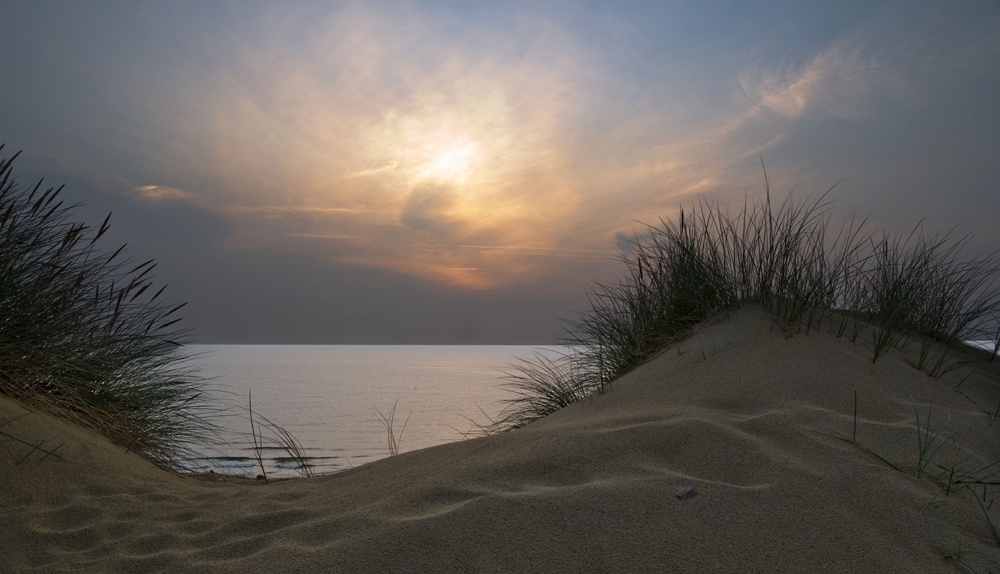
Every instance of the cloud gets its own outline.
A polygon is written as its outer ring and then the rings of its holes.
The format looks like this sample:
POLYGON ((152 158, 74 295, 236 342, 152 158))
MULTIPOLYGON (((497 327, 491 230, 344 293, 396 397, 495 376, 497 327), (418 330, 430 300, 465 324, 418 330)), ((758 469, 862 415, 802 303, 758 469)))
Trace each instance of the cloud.
POLYGON ((167 199, 181 199, 188 200, 192 199, 196 196, 189 192, 166 186, 147 185, 135 187, 131 190, 140 198, 151 201, 157 201, 167 199))
POLYGON ((236 205, 226 206, 226 211, 237 213, 260 213, 283 214, 358 214, 367 212, 368 210, 357 208, 331 207, 320 207, 304 205, 290 205, 284 206, 266 205, 256 206, 236 205))
POLYGON ((283 43, 262 42, 247 47, 240 65, 228 71, 201 101, 211 111, 209 137, 203 143, 202 178, 213 181, 210 203, 227 216, 235 231, 228 244, 239 249, 277 249, 308 255, 333 264, 347 263, 384 268, 446 282, 485 286, 532 280, 547 269, 534 252, 490 252, 486 262, 476 259, 483 255, 466 249, 425 250, 413 244, 435 242, 445 245, 529 245, 559 249, 576 247, 558 243, 580 197, 571 179, 572 145, 568 124, 576 117, 577 56, 552 28, 525 42, 514 42, 488 27, 467 31, 464 37, 438 33, 426 15, 385 13, 355 5, 318 24, 291 50, 283 43), (321 246, 315 239, 352 239, 321 246))
POLYGON ((310 238, 315 239, 336 239, 347 240, 356 239, 357 236, 329 233, 287 233, 286 237, 310 238))
POLYGON ((410 244, 416 247, 422 247, 421 251, 464 250, 472 250, 479 253, 488 254, 522 255, 544 257, 590 257, 605 258, 616 255, 616 251, 606 250, 580 249, 570 249, 547 247, 488 245, 455 245, 433 244, 410 244))
POLYGON ((907 91, 907 83, 901 70, 887 62, 881 54, 871 48, 860 38, 852 36, 838 40, 802 65, 786 62, 771 66, 750 66, 740 74, 739 83, 745 94, 760 107, 786 118, 798 118, 813 110, 821 110, 834 116, 851 119, 861 119, 872 112, 871 99, 877 96, 899 98, 907 91))
POLYGON ((800 118, 817 111, 841 118, 856 120, 870 118, 875 114, 881 101, 912 106, 927 99, 929 92, 938 91, 963 77, 995 74, 997 59, 1000 55, 1000 18, 995 14, 980 13, 975 20, 969 18, 977 11, 961 14, 944 5, 935 7, 916 6, 906 15, 907 25, 900 26, 900 12, 885 8, 854 28, 841 34, 815 55, 803 61, 791 55, 774 62, 759 57, 752 59, 739 75, 739 83, 745 95, 761 108, 785 118, 800 118))
POLYGON ((176 98, 198 122, 164 122, 164 129, 192 129, 172 136, 174 142, 198 142, 182 159, 168 157, 159 172, 186 167, 175 181, 198 181, 198 203, 222 214, 233 230, 228 247, 304 255, 331 265, 349 264, 386 269, 446 283, 495 287, 537 281, 564 271, 553 261, 630 252, 623 240, 639 222, 650 222, 703 193, 724 200, 761 190, 758 154, 764 154, 777 188, 783 180, 767 151, 796 145, 802 126, 873 118, 886 102, 917 102, 924 87, 909 52, 927 67, 947 67, 978 50, 993 54, 973 61, 995 63, 997 40, 989 40, 988 25, 958 48, 921 28, 901 35, 898 10, 871 25, 867 13, 820 47, 781 41, 787 55, 767 56, 762 41, 725 39, 719 49, 639 54, 628 41, 598 44, 568 24, 524 16, 498 24, 472 18, 447 21, 416 5, 396 11, 355 3, 307 23, 285 15, 251 41, 232 40, 242 51, 176 98), (755 53, 741 64, 739 53, 755 53))
POLYGON ((615 234, 615 244, 623 256, 628 257, 630 256, 635 248, 635 244, 636 238, 633 236, 629 236, 620 232, 615 234))
POLYGON ((454 235, 456 225, 461 225, 461 221, 457 221, 448 214, 454 209, 456 188, 445 185, 421 186, 414 190, 406 197, 403 210, 399 220, 402 224, 412 229, 429 233, 440 236, 454 235))

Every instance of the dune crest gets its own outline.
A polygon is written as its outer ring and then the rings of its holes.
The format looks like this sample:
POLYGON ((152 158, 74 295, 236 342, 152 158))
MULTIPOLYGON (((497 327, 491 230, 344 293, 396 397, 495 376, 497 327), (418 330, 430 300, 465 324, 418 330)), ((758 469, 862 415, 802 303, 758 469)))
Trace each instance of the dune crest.
POLYGON ((957 572, 960 560, 980 572, 1000 571, 1000 544, 989 521, 1000 528, 1000 507, 998 486, 961 484, 955 476, 978 481, 1000 468, 976 469, 1000 459, 1000 426, 992 421, 1000 399, 1000 366, 982 367, 969 376, 961 369, 937 381, 914 368, 906 355, 895 351, 872 365, 868 348, 819 332, 788 335, 763 310, 751 307, 713 318, 682 343, 615 381, 605 395, 589 397, 526 427, 508 433, 406 453, 335 475, 271 483, 176 476, 117 448, 94 433, 0 398, 0 430, 57 454, 53 455, 1 436, 0 561, 1 571, 352 572, 957 572), (955 433, 916 478, 919 459, 915 408, 931 431, 955 433), (855 390, 858 398, 857 443, 853 442, 855 390), (698 495, 683 501, 676 495, 690 486, 698 495))

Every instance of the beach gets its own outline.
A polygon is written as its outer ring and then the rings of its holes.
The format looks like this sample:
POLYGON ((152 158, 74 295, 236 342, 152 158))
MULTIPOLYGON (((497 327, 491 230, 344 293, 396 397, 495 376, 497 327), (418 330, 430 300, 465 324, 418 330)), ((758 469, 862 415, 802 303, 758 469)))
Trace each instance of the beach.
POLYGON ((909 353, 893 350, 873 364, 870 343, 835 337, 823 328, 806 333, 777 327, 774 316, 753 305, 714 316, 681 342, 612 383, 610 388, 518 430, 405 453, 332 475, 270 482, 210 475, 175 475, 113 445, 96 433, 0 397, 0 473, 0 572, 27 572, 962 572, 1000 572, 1000 490, 997 486, 1000 456, 1000 364, 960 368, 937 380, 916 369, 909 353))

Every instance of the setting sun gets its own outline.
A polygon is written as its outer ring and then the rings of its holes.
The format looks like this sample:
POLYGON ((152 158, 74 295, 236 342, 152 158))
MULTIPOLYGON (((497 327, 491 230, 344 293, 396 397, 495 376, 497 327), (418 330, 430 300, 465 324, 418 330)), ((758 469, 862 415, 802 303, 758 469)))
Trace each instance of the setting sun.
POLYGON ((460 136, 455 136, 446 126, 425 137, 423 143, 411 152, 417 159, 418 170, 415 176, 419 179, 430 179, 446 183, 463 184, 483 161, 481 147, 473 140, 460 136))
POLYGON ((495 149, 497 140, 503 140, 502 132, 510 128, 498 122, 493 111, 471 102, 464 102, 466 106, 425 104, 404 114, 391 113, 385 116, 380 123, 369 132, 369 163, 378 166, 358 173, 397 177, 397 182, 407 185, 423 185, 428 184, 463 185, 488 163, 488 148, 495 149))

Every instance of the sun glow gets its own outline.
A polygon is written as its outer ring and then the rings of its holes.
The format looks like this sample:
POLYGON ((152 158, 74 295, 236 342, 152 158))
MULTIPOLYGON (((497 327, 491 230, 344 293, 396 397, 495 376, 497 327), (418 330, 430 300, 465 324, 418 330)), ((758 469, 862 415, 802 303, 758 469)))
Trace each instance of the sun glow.
POLYGON ((468 137, 456 136, 443 128, 425 137, 423 142, 408 152, 413 157, 416 168, 415 179, 430 179, 444 183, 463 184, 483 161, 483 155, 480 145, 468 137))
POLYGON ((404 112, 388 113, 369 133, 368 166, 355 174, 394 178, 399 185, 418 186, 427 184, 470 187, 495 168, 496 153, 501 152, 509 129, 501 104, 489 101, 462 105, 426 105, 404 112))
POLYGON ((365 114, 344 113, 328 99, 329 90, 319 89, 301 78, 279 86, 290 91, 278 100, 302 98, 301 114, 291 126, 273 119, 282 115, 264 102, 241 95, 220 112, 216 132, 240 136, 220 138, 217 152, 226 162, 230 188, 263 189, 259 182, 266 177, 275 193, 251 198, 241 191, 241 205, 229 211, 253 222, 236 241, 242 246, 268 247, 262 226, 281 233, 283 249, 299 249, 321 259, 360 266, 383 268, 471 289, 485 289, 533 278, 547 265, 537 250, 553 247, 552 213, 568 218, 578 201, 564 152, 563 105, 557 83, 544 74, 517 69, 484 77, 477 74, 434 81, 398 100, 378 101, 382 91, 371 91, 372 102, 358 102, 365 114), (261 139, 241 134, 276 132, 284 136, 279 147, 287 153, 283 169, 248 177, 238 168, 249 157, 259 157, 261 166, 274 144, 260 146, 261 139), (512 250, 508 246, 528 246, 536 251, 512 250))

